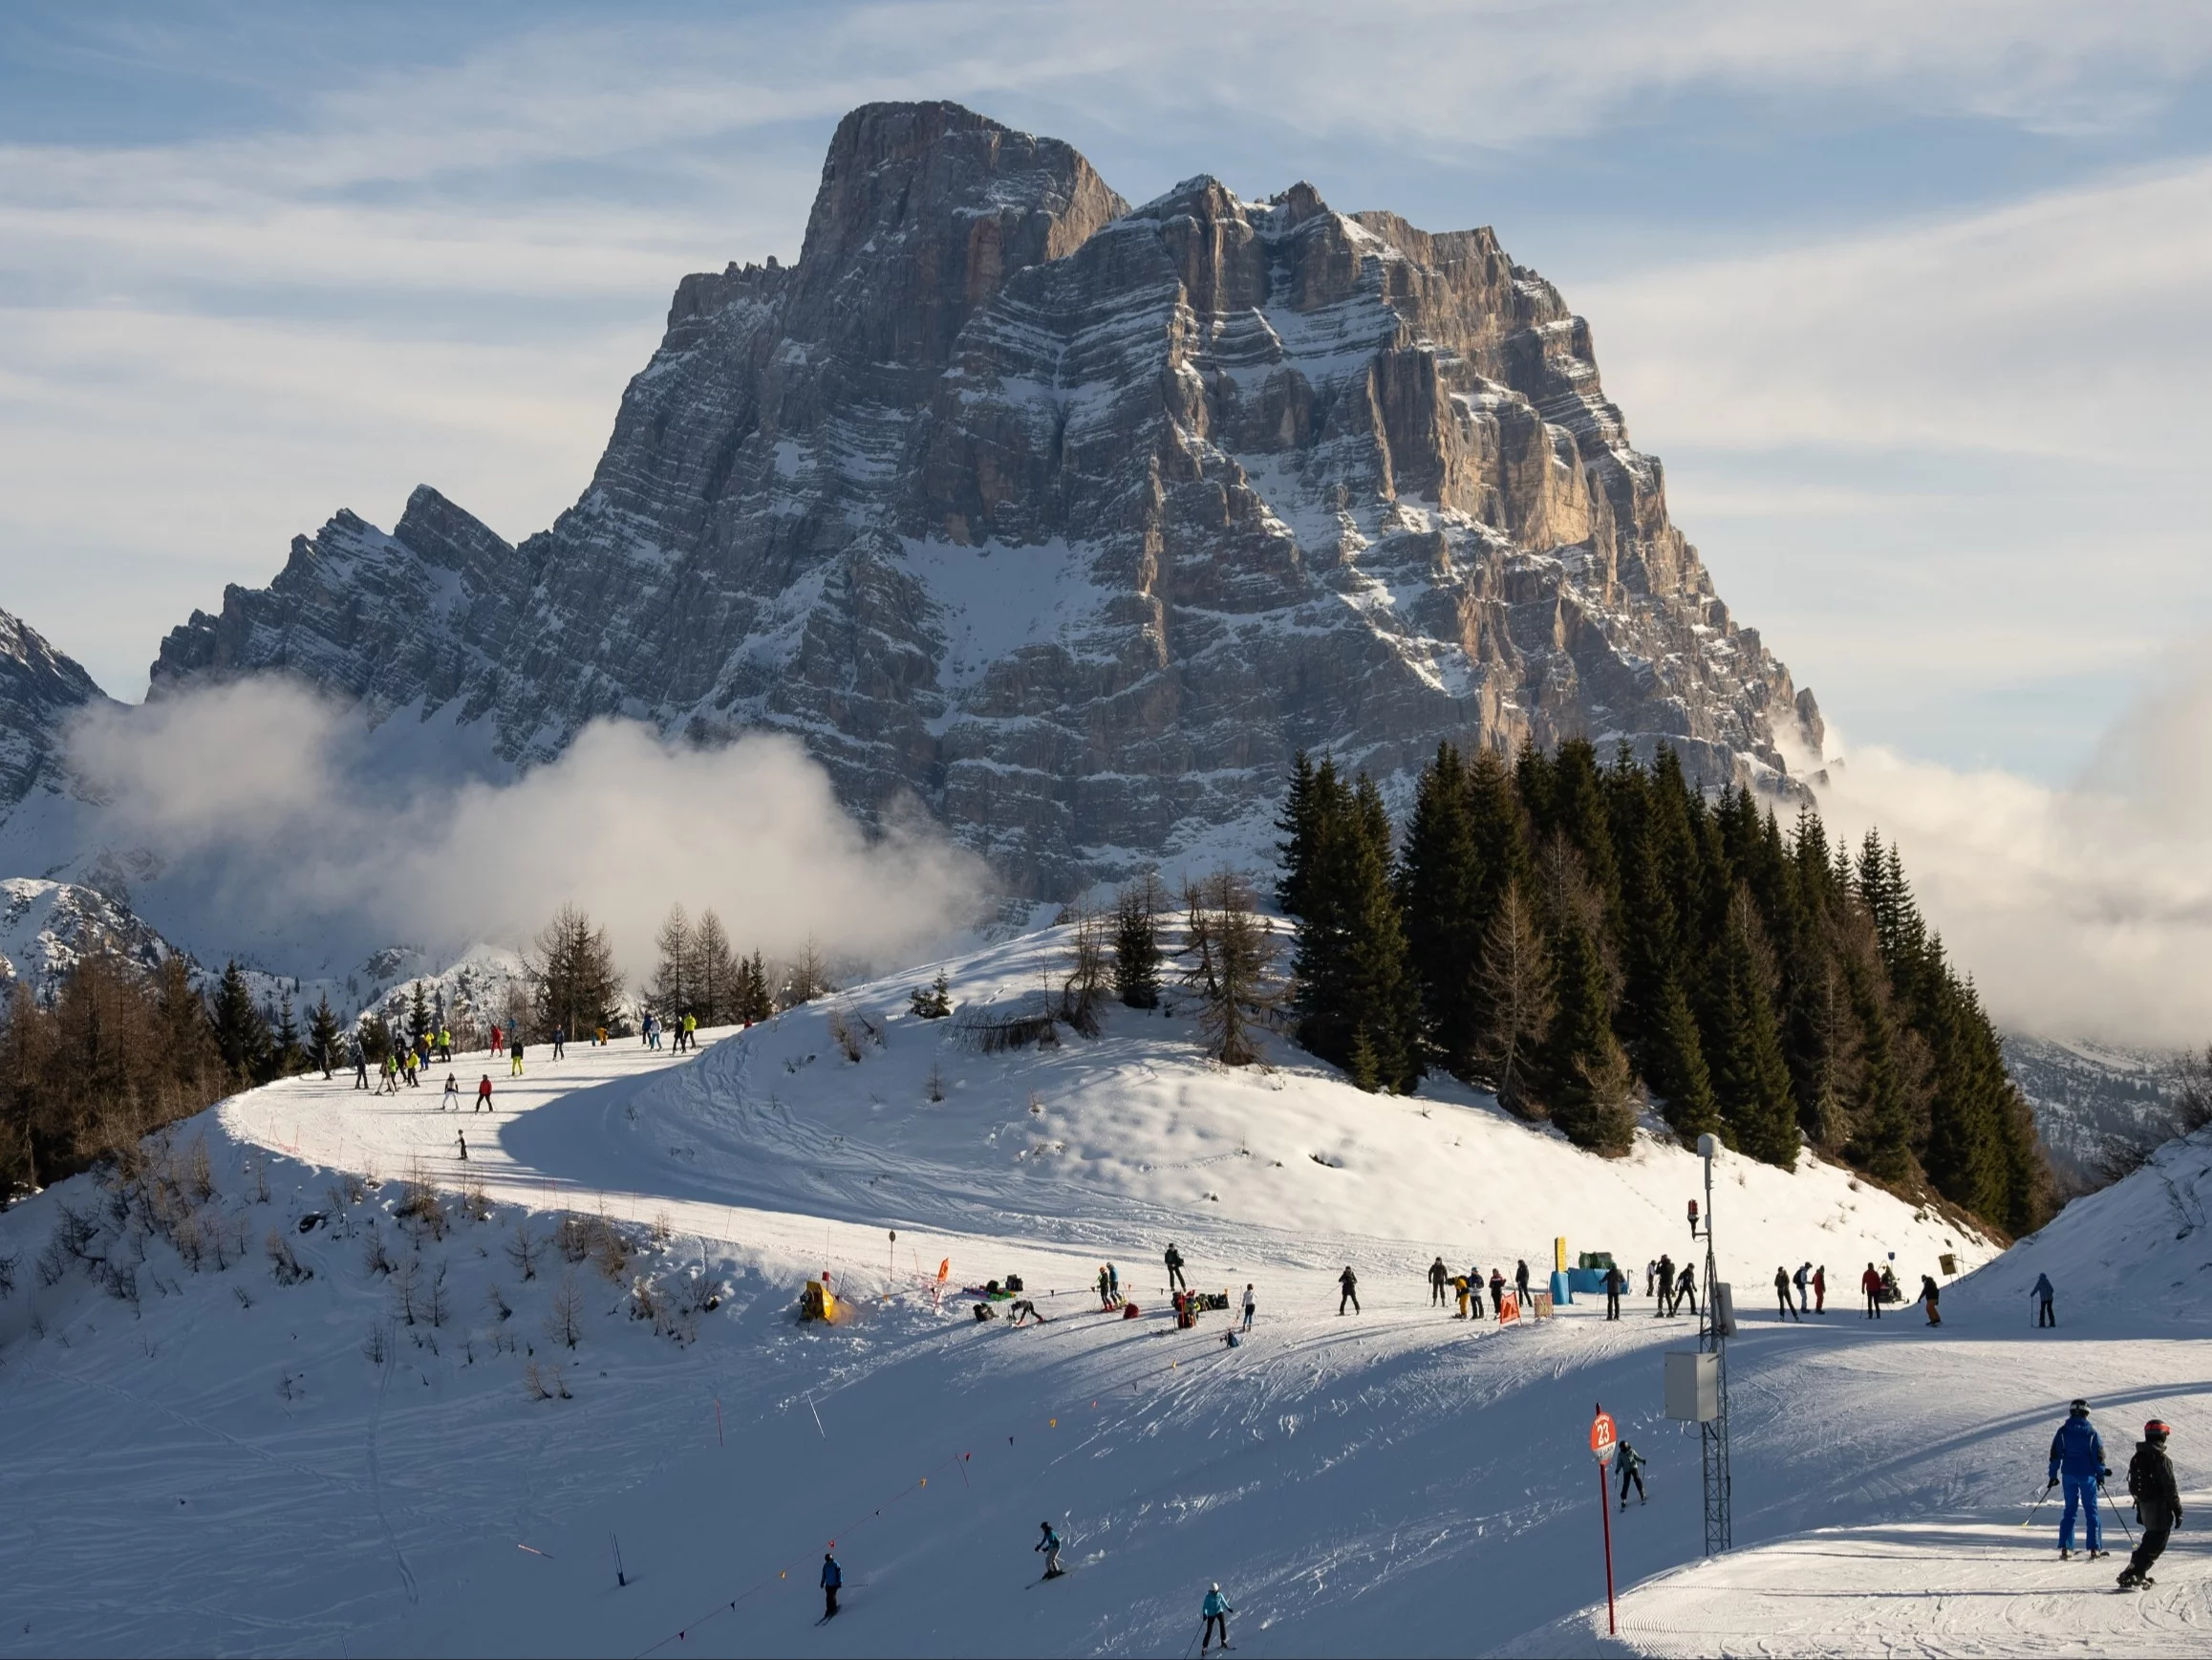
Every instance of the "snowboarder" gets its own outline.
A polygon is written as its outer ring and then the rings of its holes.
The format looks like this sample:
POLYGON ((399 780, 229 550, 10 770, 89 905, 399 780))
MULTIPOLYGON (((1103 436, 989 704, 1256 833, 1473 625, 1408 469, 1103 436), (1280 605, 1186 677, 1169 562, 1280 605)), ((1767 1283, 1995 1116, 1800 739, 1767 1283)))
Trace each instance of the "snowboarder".
POLYGON ((2054 1303, 2054 1289, 2047 1273, 2039 1273, 2030 1294, 2037 1299, 2037 1309, 2036 1327, 2055 1327, 2054 1303))
POLYGON ((1242 1305, 1242 1329, 1249 1332, 1252 1328, 1256 1308, 1256 1297, 1253 1283, 1249 1283, 1244 1290, 1242 1305))
POLYGON ((1202 1606, 1203 1618, 1200 1653, 1204 1657, 1209 1651, 1213 1637, 1217 1628, 1220 1646, 1225 1652, 1230 1649, 1227 1637, 1226 1617, 1235 1610, 1225 1601, 1219 1584, 1215 1582, 1212 1584, 1202 1606))
POLYGON ((1861 1283, 1865 1303, 1865 1317, 1875 1319, 1881 1318, 1881 1278, 1870 1261, 1862 1276, 1861 1283))
POLYGON ((1169 1288, 1188 1288, 1182 1273, 1184 1260, 1175 1244, 1171 1241, 1163 1256, 1169 1278, 1169 1288))
POLYGON ((1678 1308, 1686 1301, 1688 1305, 1689 1312, 1694 1318, 1698 1313, 1697 1293, 1694 1264, 1686 1264, 1682 1269, 1676 1284, 1676 1301, 1678 1308))
POLYGON ((1815 1269, 1812 1282, 1812 1286, 1815 1296, 1815 1310, 1816 1314, 1824 1313, 1825 1296, 1825 1265, 1821 1264, 1815 1269))
POLYGON ((487 1072, 481 1077, 477 1092, 477 1103, 475 1110, 492 1111, 496 1113, 496 1110, 492 1104, 493 1086, 487 1072))
POLYGON ((525 1047, 519 1032, 511 1037, 509 1042, 510 1070, 510 1077, 524 1075, 524 1061, 525 1047))
POLYGON ((2122 1587, 2135 1588, 2154 1584, 2148 1572, 2165 1549, 2172 1530, 2182 1519, 2182 1510, 2175 1473, 2165 1449, 2170 1426, 2155 1418, 2144 1425, 2143 1439, 2137 1447, 2128 1474, 2128 1492, 2135 1498, 2143 1534, 2118 1582, 2122 1587))
POLYGON ((1525 1314, 1529 1306, 1529 1270, 1525 1260, 1516 1261, 1514 1283, 1519 1303, 1525 1314))
POLYGON ((1633 1482, 1641 1503, 1647 1503, 1647 1497, 1640 1472, 1645 1461, 1626 1440, 1619 1442, 1615 1456, 1619 1477, 1619 1495, 1620 1508, 1625 1511, 1629 1488, 1633 1482))
POLYGON ((1492 1304, 1493 1318, 1502 1318, 1502 1309, 1505 1283, 1501 1270, 1494 1266, 1488 1281, 1492 1304))
POLYGON ((1606 1269, 1604 1282, 1607 1301, 1606 1317, 1607 1321, 1616 1321, 1620 1318, 1621 1297, 1626 1286, 1625 1278, 1617 1266, 1610 1266, 1606 1269))
POLYGON ((1664 1254, 1657 1263, 1658 1299, 1654 1317, 1670 1317, 1674 1312, 1673 1289, 1675 1274, 1671 1254, 1664 1254))
POLYGON ((1924 1304, 1927 1317, 1926 1324, 1930 1326, 1940 1326, 1942 1323, 1939 1309, 1940 1288, 1932 1276, 1923 1274, 1920 1295, 1916 1300, 1916 1304, 1924 1304))
POLYGON ((832 1617, 838 1612, 838 1592, 842 1583, 841 1569, 832 1553, 826 1552, 820 1582, 827 1601, 823 1622, 832 1617))
POLYGON ((552 1035, 552 1059, 559 1060, 565 1058, 566 1026, 557 1024, 552 1035))
POLYGON ((1792 1299, 1790 1275, 1785 1267, 1778 1266, 1774 1280, 1779 1304, 1778 1322, 1785 1317, 1795 1319, 1801 1323, 1801 1317, 1792 1299))
POLYGON ((2099 1435, 2090 1421, 2090 1408, 2086 1400, 2078 1397, 2070 1404, 2069 1414, 2056 1433, 2051 1447, 2047 1491, 2064 1481, 2064 1503, 2059 1541, 2062 1561, 2072 1557, 2077 1508, 2087 1509, 2086 1541, 2090 1558, 2103 1557, 2096 1485, 2108 1474, 2099 1435))
POLYGON ((1042 1579, 1047 1580, 1061 1576, 1063 1571, 1060 1565, 1061 1541, 1049 1521, 1041 1522, 1042 1539, 1032 1548, 1044 1554, 1045 1565, 1042 1579))
POLYGON ((450 1071, 444 1087, 440 1110, 458 1110, 460 1096, 457 1076, 450 1071))
POLYGON ((1356 1290, 1357 1281, 1353 1268, 1347 1263, 1340 1277, 1342 1291, 1340 1302, 1340 1317, 1344 1311, 1347 1301, 1355 1311, 1361 1311, 1356 1290))
POLYGON ((1801 1263, 1793 1278, 1796 1292, 1798 1307, 1801 1313, 1808 1305, 1808 1290, 1813 1265, 1809 1261, 1801 1263))
POLYGON ((1440 1254, 1431 1264, 1428 1276, 1431 1288, 1431 1306, 1445 1306, 1445 1287, 1449 1272, 1440 1254))

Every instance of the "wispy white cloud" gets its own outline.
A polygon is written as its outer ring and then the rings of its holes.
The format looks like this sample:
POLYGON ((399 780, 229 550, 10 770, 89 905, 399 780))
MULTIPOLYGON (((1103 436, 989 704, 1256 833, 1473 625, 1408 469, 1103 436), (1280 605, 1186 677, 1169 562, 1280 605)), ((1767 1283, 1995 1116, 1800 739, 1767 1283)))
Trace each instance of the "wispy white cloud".
POLYGON ((1852 753, 1819 794, 1832 829, 1857 834, 1873 826, 1901 845, 1923 909, 2003 1025, 2058 1037, 2098 1037, 2144 1045, 2201 1047, 2212 1037, 2212 638, 2198 639, 2108 733, 2094 762, 2072 786, 2052 788, 2000 770, 1960 770, 1878 748, 1852 753))

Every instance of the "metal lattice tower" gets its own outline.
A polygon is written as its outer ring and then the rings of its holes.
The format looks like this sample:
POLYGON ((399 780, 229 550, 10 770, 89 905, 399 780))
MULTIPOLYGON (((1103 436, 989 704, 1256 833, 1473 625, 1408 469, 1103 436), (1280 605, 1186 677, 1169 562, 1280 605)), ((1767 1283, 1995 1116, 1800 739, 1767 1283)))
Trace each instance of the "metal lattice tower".
POLYGON ((1699 1350, 1716 1355, 1717 1384, 1717 1415, 1700 1426, 1704 1496, 1705 1555, 1711 1556, 1732 1548, 1731 1488, 1729 1433, 1729 1395, 1726 1336, 1719 1322, 1717 1264, 1713 1241, 1712 1162, 1718 1150, 1713 1137, 1701 1137, 1706 1194, 1704 1225, 1707 1248, 1705 1265, 1705 1302, 1700 1315, 1699 1350))

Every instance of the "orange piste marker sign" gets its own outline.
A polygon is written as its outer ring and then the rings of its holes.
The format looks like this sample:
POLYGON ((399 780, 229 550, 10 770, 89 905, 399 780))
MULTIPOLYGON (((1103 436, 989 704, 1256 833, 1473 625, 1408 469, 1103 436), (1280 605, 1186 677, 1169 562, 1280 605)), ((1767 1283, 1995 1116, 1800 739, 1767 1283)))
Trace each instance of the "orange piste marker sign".
POLYGON ((1609 1462, 1617 1440, 1617 1428, 1615 1420, 1610 1414, 1600 1412, 1594 1418, 1590 1432, 1590 1443, 1592 1451, 1600 1463, 1609 1462))

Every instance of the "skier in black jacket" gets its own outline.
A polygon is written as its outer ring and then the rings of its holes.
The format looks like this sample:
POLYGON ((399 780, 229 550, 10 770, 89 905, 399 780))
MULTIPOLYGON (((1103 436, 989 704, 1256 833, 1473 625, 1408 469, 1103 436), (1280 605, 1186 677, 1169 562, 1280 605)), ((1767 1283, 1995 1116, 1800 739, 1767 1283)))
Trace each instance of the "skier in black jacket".
POLYGON ((1357 1279, 1352 1267, 1347 1263, 1340 1277, 1342 1292, 1340 1300, 1340 1316, 1344 1313, 1347 1301, 1354 1311, 1361 1311, 1356 1288, 1357 1279))
POLYGON ((2164 1422, 2154 1419, 2144 1426, 2144 1438, 2136 1449, 2128 1473, 2128 1491, 2136 1499, 2138 1518, 2143 1526, 2142 1536, 2117 1584, 2124 1588, 2138 1588, 2155 1583, 2147 1572, 2164 1551, 2172 1530, 2181 1520, 2182 1513, 2176 1476, 2165 1449, 2170 1430, 2164 1422))
POLYGON ((1445 1288, 1449 1274, 1443 1259, 1439 1256, 1432 1263, 1428 1276, 1432 1290, 1431 1306, 1446 1306, 1445 1288))

